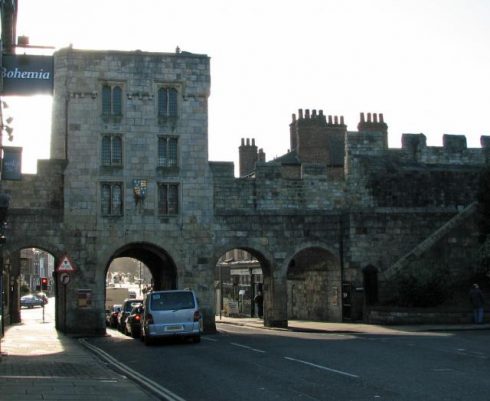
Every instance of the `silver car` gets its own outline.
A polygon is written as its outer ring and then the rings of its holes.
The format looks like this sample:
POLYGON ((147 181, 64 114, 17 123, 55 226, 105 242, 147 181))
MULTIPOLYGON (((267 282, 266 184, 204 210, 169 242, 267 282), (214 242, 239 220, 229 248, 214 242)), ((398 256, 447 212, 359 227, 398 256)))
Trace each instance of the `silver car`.
POLYGON ((35 306, 44 306, 45 304, 44 300, 33 294, 27 294, 29 295, 22 296, 20 300, 20 306, 22 307, 26 307, 30 309, 34 307, 35 306))
POLYGON ((191 338, 195 343, 200 342, 202 319, 196 295, 192 290, 169 290, 167 291, 154 291, 147 294, 144 300, 144 311, 141 329, 141 337, 147 346, 151 344, 155 339, 173 337, 191 338))

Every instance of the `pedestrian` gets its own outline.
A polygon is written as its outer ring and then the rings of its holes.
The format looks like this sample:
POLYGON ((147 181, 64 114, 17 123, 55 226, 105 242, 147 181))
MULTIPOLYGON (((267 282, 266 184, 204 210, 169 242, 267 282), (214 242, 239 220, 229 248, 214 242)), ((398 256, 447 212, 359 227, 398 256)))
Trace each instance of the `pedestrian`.
POLYGON ((261 319, 263 316, 263 295, 260 289, 254 299, 254 301, 257 307, 257 313, 259 318, 261 319))
POLYGON ((470 301, 472 305, 473 309, 473 322, 480 325, 483 321, 484 305, 484 300, 483 295, 480 289, 478 284, 475 283, 470 290, 469 295, 470 301))

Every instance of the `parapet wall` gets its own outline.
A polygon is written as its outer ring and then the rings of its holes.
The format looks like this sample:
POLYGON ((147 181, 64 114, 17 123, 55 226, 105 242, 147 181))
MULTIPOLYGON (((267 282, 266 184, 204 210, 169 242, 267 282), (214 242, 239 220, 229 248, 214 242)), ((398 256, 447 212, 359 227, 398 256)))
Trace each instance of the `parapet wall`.
POLYGON ((285 161, 292 159, 285 156, 273 162, 258 162, 253 173, 242 179, 234 179, 232 163, 228 166, 213 164, 211 169, 214 177, 214 210, 237 210, 253 212, 279 210, 289 213, 293 212, 347 209, 359 209, 376 207, 457 209, 466 206, 475 200, 480 170, 487 163, 490 152, 490 136, 481 136, 482 148, 468 148, 464 135, 443 135, 443 147, 427 146, 425 134, 403 134, 401 148, 387 148, 387 125, 382 114, 373 113, 361 114, 357 131, 347 131, 343 117, 325 116, 322 111, 300 110, 298 119, 294 114, 290 125, 292 145, 297 147, 289 155, 296 154, 297 162, 292 164, 285 161), (344 146, 339 146, 340 141, 333 141, 342 131, 344 146), (344 160, 343 166, 330 163, 339 157, 344 160), (314 149, 308 157, 303 154, 310 148, 314 149), (317 150, 323 144, 325 151, 317 150), (314 146, 300 141, 312 142, 314 146))

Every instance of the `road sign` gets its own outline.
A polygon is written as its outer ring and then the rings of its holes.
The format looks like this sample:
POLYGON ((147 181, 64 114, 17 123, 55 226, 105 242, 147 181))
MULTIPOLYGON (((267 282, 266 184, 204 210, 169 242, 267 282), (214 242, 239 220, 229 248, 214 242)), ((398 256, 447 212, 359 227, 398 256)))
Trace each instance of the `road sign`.
POLYGON ((64 272, 60 274, 60 281, 63 285, 67 285, 70 281, 70 275, 68 273, 64 272))
POLYGON ((76 271, 77 270, 75 265, 74 264, 68 256, 69 255, 64 255, 61 260, 56 270, 58 272, 64 272, 71 273, 76 271))

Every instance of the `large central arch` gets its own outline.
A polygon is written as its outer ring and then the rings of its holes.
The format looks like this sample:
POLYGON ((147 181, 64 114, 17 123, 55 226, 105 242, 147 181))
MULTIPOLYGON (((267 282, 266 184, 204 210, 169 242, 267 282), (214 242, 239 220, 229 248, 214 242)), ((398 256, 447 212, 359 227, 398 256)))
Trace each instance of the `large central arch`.
POLYGON ((112 261, 118 258, 127 257, 139 260, 147 266, 151 273, 154 290, 177 289, 177 270, 175 262, 165 250, 153 244, 142 242, 133 242, 125 245, 116 250, 107 262, 105 267, 104 278, 112 261))

